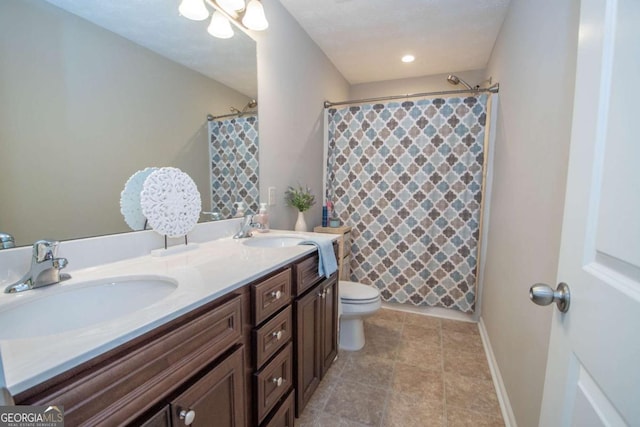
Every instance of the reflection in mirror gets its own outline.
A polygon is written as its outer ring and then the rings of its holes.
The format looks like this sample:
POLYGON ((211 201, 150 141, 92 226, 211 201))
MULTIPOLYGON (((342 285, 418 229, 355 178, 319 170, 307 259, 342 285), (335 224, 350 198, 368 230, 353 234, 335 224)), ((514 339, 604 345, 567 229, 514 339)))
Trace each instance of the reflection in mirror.
POLYGON ((120 210, 127 225, 134 231, 143 230, 147 228, 147 219, 142 212, 141 199, 141 195, 145 181, 149 175, 158 170, 158 167, 148 167, 134 173, 126 182, 120 198, 120 210))
POLYGON ((179 18, 174 1, 152 0, 145 2, 84 0, 22 0, 0 2, 0 155, 3 162, 3 175, 0 181, 0 231, 13 235, 17 246, 29 245, 42 237, 61 240, 129 231, 120 211, 119 197, 124 184, 133 173, 149 166, 171 166, 180 168, 193 178, 203 198, 203 210, 211 206, 211 180, 208 149, 209 139, 206 115, 225 115, 231 106, 242 107, 257 97, 255 42, 239 31, 229 40, 215 39, 196 23, 179 18))
POLYGON ((211 204, 211 218, 237 216, 242 216, 243 211, 250 213, 257 213, 259 200, 258 176, 258 121, 256 115, 245 116, 245 112, 235 115, 215 118, 211 117, 209 123, 210 141, 211 189, 212 193, 211 204))

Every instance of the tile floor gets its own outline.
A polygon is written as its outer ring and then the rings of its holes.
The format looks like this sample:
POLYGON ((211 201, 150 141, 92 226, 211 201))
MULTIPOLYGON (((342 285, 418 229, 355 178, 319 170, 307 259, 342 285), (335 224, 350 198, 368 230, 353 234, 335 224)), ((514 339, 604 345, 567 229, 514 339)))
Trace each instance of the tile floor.
POLYGON ((443 427, 474 426, 505 426, 476 324, 430 317, 387 309, 382 309, 373 316, 365 320, 366 346, 358 352, 342 351, 321 383, 300 418, 296 420, 296 427, 358 427, 369 426, 392 427, 434 426, 443 427))

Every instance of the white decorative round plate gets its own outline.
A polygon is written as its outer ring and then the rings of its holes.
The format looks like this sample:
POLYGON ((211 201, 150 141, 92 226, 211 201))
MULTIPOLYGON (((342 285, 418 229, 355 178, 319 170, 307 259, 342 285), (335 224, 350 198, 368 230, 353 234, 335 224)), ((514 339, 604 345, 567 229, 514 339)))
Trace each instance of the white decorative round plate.
POLYGON ((180 237, 186 235, 197 223, 201 209, 201 197, 194 182, 187 174, 176 168, 167 167, 159 169, 148 176, 144 182, 142 191, 140 195, 142 212, 147 219, 150 227, 160 234, 170 237, 180 237))
POLYGON ((128 226, 133 230, 143 230, 145 225, 146 219, 142 212, 140 194, 143 188, 144 182, 149 175, 159 169, 155 167, 148 167, 133 174, 127 181, 121 194, 120 203, 120 210, 128 226))

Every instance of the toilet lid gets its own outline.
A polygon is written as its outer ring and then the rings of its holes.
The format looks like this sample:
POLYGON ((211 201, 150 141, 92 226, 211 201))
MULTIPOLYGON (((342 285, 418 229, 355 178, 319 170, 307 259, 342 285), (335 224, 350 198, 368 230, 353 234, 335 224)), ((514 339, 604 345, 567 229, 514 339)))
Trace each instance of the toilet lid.
POLYGON ((375 300, 379 298, 379 291, 377 288, 359 283, 346 281, 339 281, 339 295, 341 300, 352 301, 361 301, 375 300))

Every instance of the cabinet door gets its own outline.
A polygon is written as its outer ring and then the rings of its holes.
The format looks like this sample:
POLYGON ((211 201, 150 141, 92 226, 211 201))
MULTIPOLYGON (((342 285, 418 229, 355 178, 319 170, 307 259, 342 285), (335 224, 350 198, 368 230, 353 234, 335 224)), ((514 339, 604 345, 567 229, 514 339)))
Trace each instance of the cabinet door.
POLYGON ((320 321, 321 329, 321 379, 326 374, 337 354, 338 348, 338 294, 337 277, 334 275, 331 279, 322 284, 322 292, 321 317, 320 321))
POLYGON ((207 427, 245 427, 245 414, 248 408, 245 407, 245 397, 243 347, 239 346, 236 350, 190 387, 178 397, 171 402, 171 409, 172 425, 175 427, 187 425, 207 427))
POLYGON ((321 370, 321 357, 320 325, 319 321, 321 312, 321 286, 319 285, 294 303, 296 322, 296 346, 295 350, 296 356, 294 367, 296 374, 296 416, 299 417, 320 382, 321 370))
POLYGON ((141 427, 171 427, 171 422, 170 407, 166 406, 154 415, 141 425, 141 427))

